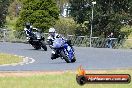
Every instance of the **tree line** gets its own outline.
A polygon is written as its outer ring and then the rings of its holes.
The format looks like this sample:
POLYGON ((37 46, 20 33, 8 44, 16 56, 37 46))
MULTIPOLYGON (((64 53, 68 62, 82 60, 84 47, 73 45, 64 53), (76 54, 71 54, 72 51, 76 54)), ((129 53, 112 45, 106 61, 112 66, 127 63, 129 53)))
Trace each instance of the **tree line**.
MULTIPOLYGON (((111 32, 115 33, 115 37, 117 37, 121 34, 121 30, 120 29, 124 26, 125 22, 127 25, 132 19, 132 0, 96 0, 96 3, 93 7, 92 2, 94 0, 70 0, 71 8, 70 7, 71 13, 71 15, 77 23, 82 24, 86 21, 88 21, 87 25, 86 23, 87 31, 88 33, 90 30, 90 25, 93 24, 93 36, 98 36, 102 35, 106 36, 111 32), (92 7, 94 11, 94 18, 92 22, 91 18, 91 11, 92 7)), ((83 29, 85 28, 79 27, 83 29)), ((80 30, 79 28, 78 32, 80 30)))
POLYGON ((113 32, 116 38, 117 37, 120 35, 127 35, 132 31, 130 30, 122 31, 121 28, 126 25, 131 25, 132 21, 132 0, 96 0, 96 4, 93 6, 92 3, 93 0, 0 0, 0 11, 1 9, 0 18, 0 26, 4 25, 5 21, 5 17, 11 13, 15 12, 17 10, 15 9, 8 9, 14 1, 15 1, 16 4, 12 4, 12 6, 12 8, 17 8, 13 6, 15 6, 18 2, 21 7, 20 11, 18 15, 18 19, 16 23, 16 30, 21 31, 25 25, 26 22, 30 22, 32 25, 41 29, 45 32, 50 27, 55 27, 61 33, 65 34, 84 35, 88 35, 88 37, 90 33, 90 29, 91 23, 93 26, 93 36, 100 36, 105 37, 111 32, 113 32), (63 10, 63 5, 67 2, 69 6, 68 10, 70 13, 70 17, 66 17, 66 18, 61 17, 61 14, 63 10), (92 21, 91 16, 92 15, 91 11, 93 7, 93 12, 94 19, 92 21))

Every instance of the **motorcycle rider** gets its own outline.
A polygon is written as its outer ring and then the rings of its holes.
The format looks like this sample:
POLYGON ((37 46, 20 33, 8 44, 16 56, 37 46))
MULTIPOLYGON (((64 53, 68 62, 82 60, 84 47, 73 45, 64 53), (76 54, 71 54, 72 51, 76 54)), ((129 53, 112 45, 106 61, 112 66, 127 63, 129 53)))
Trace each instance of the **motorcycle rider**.
POLYGON ((33 28, 33 27, 30 23, 26 23, 26 28, 25 26, 24 30, 26 34, 28 42, 29 41, 33 39, 35 35, 34 36, 33 29, 37 31, 39 30, 37 28, 33 28))
POLYGON ((46 52, 47 50, 47 49, 46 45, 44 41, 45 39, 41 34, 41 30, 37 28, 33 28, 31 24, 30 26, 30 23, 26 23, 26 27, 24 28, 25 34, 26 32, 27 42, 32 45, 35 49, 41 49, 41 46, 46 52))
POLYGON ((50 28, 49 31, 49 35, 47 39, 48 44, 51 45, 52 45, 54 40, 59 37, 61 36, 57 33, 56 32, 55 28, 50 28))
POLYGON ((57 44, 60 45, 58 44, 63 42, 62 41, 64 42, 65 40, 68 44, 69 45, 72 47, 69 41, 65 39, 63 38, 65 37, 63 37, 59 34, 56 32, 55 28, 50 28, 49 31, 49 38, 48 36, 47 41, 48 43, 50 48, 55 50, 52 51, 54 51, 54 55, 52 52, 51 58, 52 60, 58 58, 59 57, 57 53, 57 52, 58 51, 53 48, 57 45, 54 44, 54 41, 59 43, 57 44), (60 41, 61 41, 62 42, 60 42, 60 41))
POLYGON ((24 30, 26 33, 27 37, 31 37, 33 33, 32 32, 32 25, 31 27, 30 23, 26 23, 26 28, 25 26, 24 30))
POLYGON ((49 45, 50 48, 55 50, 52 50, 56 53, 53 54, 52 52, 51 58, 52 60, 57 58, 58 57, 57 52, 54 48, 53 45, 53 43, 55 39, 60 37, 61 36, 57 33, 56 32, 55 28, 50 28, 49 31, 49 35, 47 39, 47 41, 49 45))

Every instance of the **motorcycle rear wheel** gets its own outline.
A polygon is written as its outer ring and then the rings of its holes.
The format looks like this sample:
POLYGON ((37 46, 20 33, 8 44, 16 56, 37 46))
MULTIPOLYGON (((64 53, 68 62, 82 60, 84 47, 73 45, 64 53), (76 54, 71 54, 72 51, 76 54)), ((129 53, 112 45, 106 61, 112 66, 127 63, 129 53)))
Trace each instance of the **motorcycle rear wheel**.
POLYGON ((42 49, 40 48, 42 47, 34 45, 34 47, 33 45, 34 49, 39 50, 37 49, 42 49))

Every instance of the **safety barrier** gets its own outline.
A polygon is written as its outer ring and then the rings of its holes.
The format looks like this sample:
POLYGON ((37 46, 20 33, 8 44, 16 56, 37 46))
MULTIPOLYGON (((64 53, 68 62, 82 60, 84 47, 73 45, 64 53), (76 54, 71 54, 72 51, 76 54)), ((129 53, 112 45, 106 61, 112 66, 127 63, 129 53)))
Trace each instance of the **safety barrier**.
MULTIPOLYGON (((27 42, 25 32, 19 32, 15 31, 3 30, 5 31, 0 31, 0 41, 7 42, 27 42)), ((92 47, 101 48, 106 48, 108 44, 108 40, 111 40, 112 41, 111 45, 112 43, 112 48, 121 48, 125 40, 126 39, 111 38, 105 38, 93 37, 91 38, 92 40, 92 47)), ((89 47, 90 45, 90 38, 87 36, 81 36, 67 35, 68 36, 64 36, 69 40, 71 40, 72 44, 79 47, 89 47)), ((48 33, 44 33, 42 34, 45 38, 45 40, 48 36, 48 33)))
MULTIPOLYGON (((106 38, 92 37, 91 40, 92 38, 91 44, 92 42, 92 47, 101 48, 107 48, 108 44, 108 41, 110 40, 113 42, 111 43, 113 48, 121 48, 125 40, 125 39, 111 38, 106 38)), ((89 47, 90 45, 90 38, 87 36, 77 36, 69 35, 68 34, 67 39, 71 40, 73 45, 78 46, 89 47)))

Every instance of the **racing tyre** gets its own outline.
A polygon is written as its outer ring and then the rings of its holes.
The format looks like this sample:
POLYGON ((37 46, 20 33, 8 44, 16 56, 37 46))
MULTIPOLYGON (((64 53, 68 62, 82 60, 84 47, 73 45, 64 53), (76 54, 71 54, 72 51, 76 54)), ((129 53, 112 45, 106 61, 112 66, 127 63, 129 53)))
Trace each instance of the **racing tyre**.
POLYGON ((47 47, 45 43, 43 41, 42 44, 42 48, 46 51, 47 51, 47 47))
POLYGON ((42 48, 39 46, 34 46, 34 48, 37 50, 42 48))
POLYGON ((68 63, 70 63, 69 59, 68 58, 62 50, 61 53, 60 53, 64 60, 68 63))
POLYGON ((74 57, 71 61, 73 64, 76 60, 76 57, 74 57))

